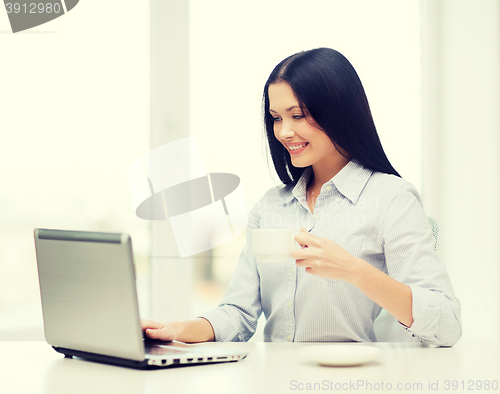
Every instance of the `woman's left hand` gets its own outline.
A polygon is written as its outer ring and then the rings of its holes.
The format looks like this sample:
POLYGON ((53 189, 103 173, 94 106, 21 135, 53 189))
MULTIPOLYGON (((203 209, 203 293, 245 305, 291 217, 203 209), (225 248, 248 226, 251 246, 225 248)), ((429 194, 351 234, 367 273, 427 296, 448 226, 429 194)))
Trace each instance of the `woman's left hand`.
POLYGON ((307 273, 329 279, 342 280, 351 283, 353 283, 362 265, 362 260, 352 255, 331 239, 316 236, 309 233, 306 229, 302 227, 301 232, 296 234, 295 240, 303 249, 294 249, 291 254, 292 258, 296 259, 296 265, 300 267, 305 267, 307 273))

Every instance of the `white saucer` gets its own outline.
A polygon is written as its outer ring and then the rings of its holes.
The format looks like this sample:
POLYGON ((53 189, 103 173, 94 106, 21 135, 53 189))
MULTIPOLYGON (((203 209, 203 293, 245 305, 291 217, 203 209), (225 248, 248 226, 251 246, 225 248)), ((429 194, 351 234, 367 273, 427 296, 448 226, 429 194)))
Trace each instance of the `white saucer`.
POLYGON ((361 344, 330 344, 328 345, 321 345, 304 347, 299 349, 299 353, 306 358, 321 365, 330 366, 350 366, 359 365, 371 361, 381 353, 380 348, 374 346, 361 344))

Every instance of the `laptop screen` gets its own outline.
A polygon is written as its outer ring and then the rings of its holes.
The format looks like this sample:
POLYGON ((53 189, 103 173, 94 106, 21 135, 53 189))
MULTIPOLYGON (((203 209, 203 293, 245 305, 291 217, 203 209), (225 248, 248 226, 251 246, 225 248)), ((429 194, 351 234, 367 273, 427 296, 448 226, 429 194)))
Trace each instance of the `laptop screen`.
POLYGON ((135 360, 144 360, 144 348, 138 308, 131 239, 127 234, 35 229, 35 241, 46 341, 53 346, 135 360))

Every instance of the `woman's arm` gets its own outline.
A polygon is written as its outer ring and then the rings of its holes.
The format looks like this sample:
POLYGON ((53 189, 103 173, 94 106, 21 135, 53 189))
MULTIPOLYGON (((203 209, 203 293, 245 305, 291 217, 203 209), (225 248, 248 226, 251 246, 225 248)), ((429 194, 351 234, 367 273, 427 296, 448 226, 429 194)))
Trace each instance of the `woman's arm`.
POLYGON ((385 269, 378 269, 367 262, 350 254, 331 239, 317 237, 309 233, 299 233, 296 237, 297 242, 308 247, 294 252, 293 257, 298 259, 297 265, 307 267, 306 272, 327 278, 343 280, 352 284, 390 313, 414 336, 423 342, 443 346, 451 346, 457 342, 461 335, 460 303, 454 293, 453 288, 445 267, 434 249, 435 242, 429 222, 422 208, 420 196, 414 187, 407 183, 402 186, 391 198, 385 209, 379 209, 381 214, 377 234, 385 262, 385 269))
POLYGON ((306 272, 328 279, 342 280, 354 285, 371 299, 394 316, 399 321, 409 328, 413 324, 412 307, 412 296, 410 287, 401 283, 359 258, 350 254, 332 240, 315 236, 307 232, 303 227, 302 232, 296 235, 296 241, 305 248, 294 250, 291 255, 296 261, 297 266, 306 267, 306 272))
POLYGON ((173 341, 175 340, 190 343, 214 341, 215 335, 211 324, 205 318, 196 318, 196 319, 166 323, 158 322, 146 319, 141 319, 141 325, 143 330, 148 338, 166 341, 173 341))
POLYGON ((169 341, 176 340, 189 343, 211 341, 246 341, 253 335, 262 309, 260 301, 260 284, 255 259, 250 255, 251 245, 251 230, 258 227, 260 215, 257 208, 264 204, 257 204, 250 213, 247 231, 247 242, 242 251, 235 271, 219 307, 206 312, 196 319, 164 323, 143 319, 141 321, 142 328, 148 338, 169 341))
POLYGON ((412 295, 410 287, 398 281, 364 261, 360 259, 356 258, 358 260, 359 270, 355 276, 351 283, 363 292, 367 296, 392 315, 401 323, 407 327, 411 327, 413 323, 412 302, 412 295))

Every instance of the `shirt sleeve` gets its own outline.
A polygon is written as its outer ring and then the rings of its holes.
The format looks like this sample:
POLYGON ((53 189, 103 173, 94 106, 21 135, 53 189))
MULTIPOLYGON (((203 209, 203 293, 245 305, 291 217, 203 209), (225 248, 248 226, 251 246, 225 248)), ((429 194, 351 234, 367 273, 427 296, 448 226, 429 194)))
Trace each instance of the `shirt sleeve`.
POLYGON ((262 311, 260 295, 260 280, 256 264, 256 260, 252 252, 251 241, 251 230, 258 227, 260 219, 257 209, 254 208, 249 216, 249 221, 247 229, 247 243, 241 252, 237 266, 229 285, 218 308, 209 311, 198 317, 203 317, 211 323, 215 334, 215 341, 225 342, 234 341, 247 341, 254 335, 257 325, 257 323, 262 311))
POLYGON ((423 210, 420 197, 414 186, 408 183, 401 188, 393 198, 387 209, 383 224, 384 250, 388 274, 392 277, 410 287, 412 295, 412 304, 413 324, 409 327, 404 327, 422 342, 442 346, 452 346, 460 339, 461 331, 460 304, 454 293, 450 280, 445 267, 434 248, 434 238, 430 223, 423 210))

